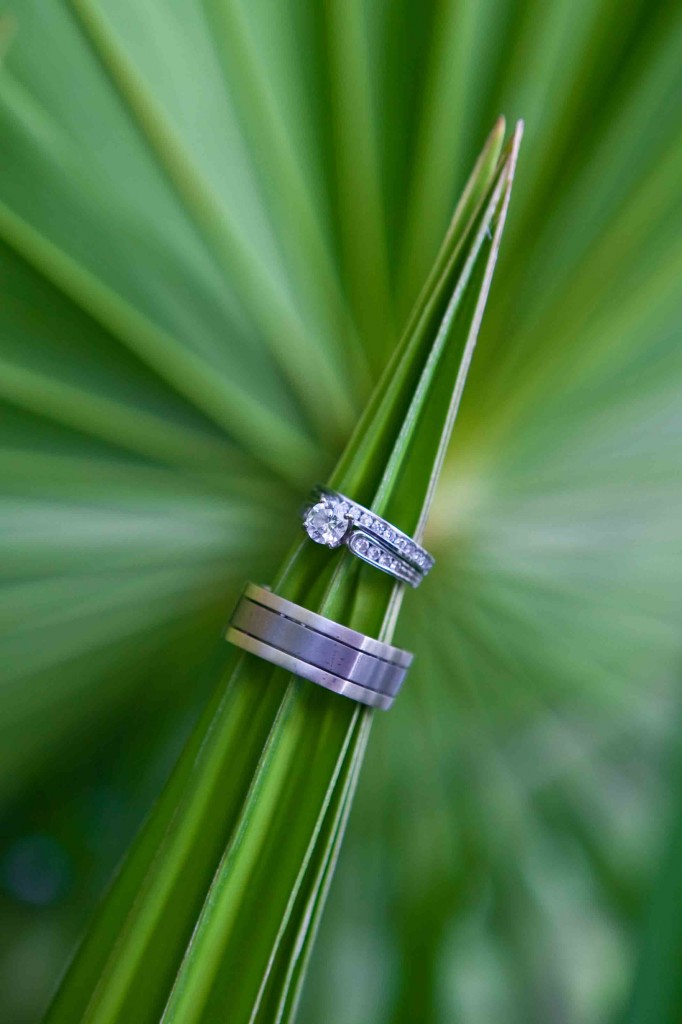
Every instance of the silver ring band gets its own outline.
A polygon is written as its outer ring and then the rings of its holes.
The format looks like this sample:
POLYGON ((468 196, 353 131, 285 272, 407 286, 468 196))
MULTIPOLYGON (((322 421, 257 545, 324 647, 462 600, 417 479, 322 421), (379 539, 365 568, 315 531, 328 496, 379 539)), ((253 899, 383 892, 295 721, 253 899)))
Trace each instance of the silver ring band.
POLYGON ((304 510, 303 526, 310 539, 333 549, 345 543, 355 555, 367 563, 414 587, 418 586, 434 564, 434 559, 422 546, 381 517, 341 494, 327 488, 317 487, 313 493, 312 498, 304 510))
POLYGON ((269 589, 248 584, 233 613, 226 634, 227 640, 243 649, 328 689, 369 706, 387 709, 391 706, 412 660, 410 653, 346 627, 274 594, 269 589))

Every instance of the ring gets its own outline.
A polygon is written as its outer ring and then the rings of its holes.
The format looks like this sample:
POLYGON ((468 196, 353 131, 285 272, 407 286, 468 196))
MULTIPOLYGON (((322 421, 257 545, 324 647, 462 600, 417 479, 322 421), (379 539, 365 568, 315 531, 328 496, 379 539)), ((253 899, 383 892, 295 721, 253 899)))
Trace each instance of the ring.
POLYGON ((270 662, 327 689, 369 706, 385 709, 390 708, 400 688, 413 657, 411 653, 372 638, 278 596, 268 589, 248 583, 232 615, 226 633, 226 639, 237 646, 270 662))
POLYGON ((344 544, 358 557, 365 562, 414 587, 418 586, 433 566, 435 560, 424 548, 407 535, 379 516, 343 495, 330 489, 319 487, 313 493, 311 500, 304 509, 303 526, 310 539, 331 548, 336 548, 344 544))

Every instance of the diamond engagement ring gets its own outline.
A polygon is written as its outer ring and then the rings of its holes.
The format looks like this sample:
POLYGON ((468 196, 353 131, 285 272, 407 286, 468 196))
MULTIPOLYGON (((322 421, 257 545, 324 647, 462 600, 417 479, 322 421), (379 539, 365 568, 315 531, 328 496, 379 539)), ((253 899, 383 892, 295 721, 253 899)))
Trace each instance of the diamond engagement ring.
POLYGON ((390 708, 400 688, 413 657, 410 652, 377 640, 283 598, 267 588, 248 583, 232 615, 226 634, 228 641, 244 650, 329 690, 369 706, 384 709, 390 708))
POLYGON ((434 564, 432 556, 411 538, 371 511, 348 498, 330 489, 320 487, 315 489, 311 500, 304 510, 303 527, 313 541, 331 548, 336 548, 344 544, 360 559, 401 581, 414 587, 418 586, 434 564))

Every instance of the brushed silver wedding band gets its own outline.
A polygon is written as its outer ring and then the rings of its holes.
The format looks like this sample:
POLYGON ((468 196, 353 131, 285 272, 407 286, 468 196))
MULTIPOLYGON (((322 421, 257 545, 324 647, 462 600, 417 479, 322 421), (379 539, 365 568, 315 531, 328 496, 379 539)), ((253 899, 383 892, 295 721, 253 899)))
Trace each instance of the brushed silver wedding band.
POLYGON ((225 638, 237 646, 270 662, 329 690, 369 706, 384 709, 390 708, 400 688, 413 657, 409 652, 377 640, 278 596, 268 589, 248 583, 232 615, 225 638))

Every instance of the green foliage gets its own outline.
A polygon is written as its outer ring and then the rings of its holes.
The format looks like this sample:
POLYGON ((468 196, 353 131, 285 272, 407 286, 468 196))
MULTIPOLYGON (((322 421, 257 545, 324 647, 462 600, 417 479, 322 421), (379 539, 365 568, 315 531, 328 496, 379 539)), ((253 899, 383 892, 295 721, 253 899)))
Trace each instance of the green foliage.
MULTIPOLYGON (((427 536, 439 563, 399 626, 398 640, 418 652, 409 683, 392 713, 378 718, 299 1018, 310 1022, 597 1021, 622 1013, 655 1023, 679 1019, 678 930, 668 912, 679 889, 678 698, 680 558, 679 498, 680 298, 682 16, 676 5, 630 0, 351 2, 4 0, 0 81, 0 187, 1 607, 0 775, 10 841, 1 855, 3 932, 12 937, 0 973, 10 1019, 35 1020, 112 862, 155 795, 200 709, 195 738, 219 709, 212 775, 195 776, 185 754, 107 906, 123 908, 161 823, 179 801, 205 815, 189 846, 148 889, 164 928, 143 938, 167 957, 161 988, 241 812, 239 800, 280 700, 285 702, 258 777, 276 805, 297 741, 319 771, 301 807, 300 844, 272 878, 278 914, 251 906, 233 920, 238 879, 277 838, 253 819, 248 848, 230 846, 188 957, 172 1005, 177 1021, 197 999, 220 999, 221 970, 240 940, 254 949, 238 991, 247 1005, 270 951, 277 949, 261 1006, 266 1021, 281 998, 288 1014, 308 952, 299 924, 319 917, 366 737, 363 717, 332 722, 323 696, 262 681, 266 704, 254 715, 237 681, 222 705, 226 654, 216 638, 244 579, 270 580, 286 551, 302 493, 330 473, 401 336, 413 337, 416 362, 396 365, 370 409, 378 433, 340 465, 347 481, 409 525, 418 523, 464 339, 462 320, 430 389, 437 424, 411 437, 409 466, 391 455, 396 433, 462 263, 444 261, 428 286, 441 297, 406 328, 477 150, 500 111, 527 120, 527 138, 498 273, 427 536), (48 907, 32 908, 13 871, 25 838, 48 833, 74 877, 48 907), (230 734, 241 738, 238 758, 221 761, 230 734), (177 885, 178 902, 165 906, 161 884, 177 885)), ((160 998, 128 933, 108 955, 101 1000, 160 998)), ((355 580, 339 567, 339 603, 350 609, 355 580)), ((96 927, 116 927, 112 908, 96 927)))
MULTIPOLYGON (((76 957, 47 1018, 54 1024, 82 1019, 104 1024, 127 1020, 195 1023, 225 1016, 235 1021, 291 1019, 303 973, 301 951, 311 943, 311 909, 321 910, 325 880, 331 872, 367 739, 372 712, 235 651, 228 669, 76 957)), ((333 484, 420 537, 472 354, 506 216, 520 133, 497 164, 504 125, 497 125, 462 200, 405 337, 383 377, 333 477, 333 484)), ((334 557, 299 539, 275 579, 275 592, 364 631, 390 640, 405 588, 361 565, 345 548, 334 557)))

